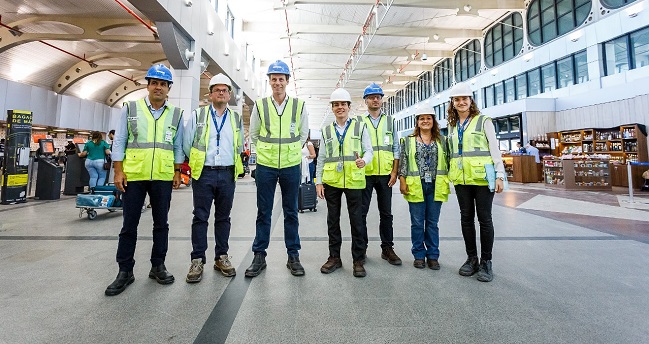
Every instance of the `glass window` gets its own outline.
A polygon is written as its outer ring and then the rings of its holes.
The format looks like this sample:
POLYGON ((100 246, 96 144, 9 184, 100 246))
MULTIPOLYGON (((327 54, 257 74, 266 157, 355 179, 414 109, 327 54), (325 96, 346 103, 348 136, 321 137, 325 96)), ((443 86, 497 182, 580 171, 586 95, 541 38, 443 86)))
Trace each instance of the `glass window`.
POLYGON ((492 67, 496 66, 513 58, 521 51, 523 42, 522 17, 520 13, 513 13, 488 30, 484 40, 485 48, 485 62, 487 66, 492 67))
POLYGON ((540 84, 540 69, 538 69, 540 68, 534 69, 527 72, 528 96, 533 96, 539 94, 541 89, 540 84))
POLYGON ((480 44, 478 40, 473 40, 459 49, 454 58, 455 76, 457 82, 464 81, 476 75, 480 69, 480 44))
POLYGON ((555 66, 553 61, 552 63, 545 65, 541 67, 541 71, 543 83, 543 87, 541 91, 542 93, 546 92, 550 92, 556 88, 556 75, 555 70, 556 72, 555 66))
POLYGON ((451 86, 452 78, 451 59, 447 58, 440 63, 435 66, 434 71, 434 78, 435 92, 439 93, 447 89, 451 86))
POLYGON ((625 6, 625 5, 636 1, 637 0, 601 0, 601 2, 604 6, 608 8, 613 9, 619 8, 625 6))
POLYGON ((573 84, 573 61, 572 56, 557 61, 558 86, 560 88, 566 87, 573 84))
POLYGON ((499 82, 494 85, 495 99, 495 105, 499 105, 504 103, 504 89, 503 82, 499 82))
POLYGON ((491 85, 484 88, 484 107, 486 108, 494 105, 494 85, 491 85))
POLYGON ((515 78, 516 90, 516 99, 523 99, 527 97, 527 83, 526 74, 524 73, 519 75, 518 74, 515 78))
POLYGON ((604 43, 605 67, 605 75, 611 75, 629 70, 627 36, 623 36, 604 43))
POLYGON ((515 97, 516 93, 515 86, 515 80, 513 77, 506 80, 505 79, 504 86, 504 92, 505 98, 504 102, 507 103, 514 101, 516 99, 515 97))
POLYGON ((631 43, 633 54, 633 68, 638 68, 643 67, 649 65, 649 28, 644 29, 630 34, 631 43))
POLYGON ((229 7, 229 5, 227 8, 225 25, 226 27, 226 31, 228 31, 230 35, 231 38, 234 38, 234 23, 235 19, 229 7))
POLYGON ((509 130, 508 122, 507 118, 500 118, 496 120, 497 124, 497 126, 496 130, 498 134, 502 134, 507 133, 511 130, 509 130))
POLYGON ((587 55, 585 50, 574 54, 575 77, 575 83, 577 84, 589 81, 587 55))
POLYGON ((592 5, 592 0, 533 0, 530 4, 527 12, 528 34, 530 43, 537 46, 542 44, 571 31, 582 24, 589 16, 592 5))

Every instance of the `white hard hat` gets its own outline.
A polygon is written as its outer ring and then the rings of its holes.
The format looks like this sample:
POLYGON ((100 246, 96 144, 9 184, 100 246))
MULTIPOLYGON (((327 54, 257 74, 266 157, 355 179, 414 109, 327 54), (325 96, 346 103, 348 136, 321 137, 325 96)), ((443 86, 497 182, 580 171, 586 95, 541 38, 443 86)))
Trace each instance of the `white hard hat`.
POLYGON ((457 83, 459 84, 454 85, 450 91, 450 97, 453 98, 453 97, 466 96, 473 97, 473 93, 470 87, 467 83, 457 83))
POLYGON ((415 121, 417 120, 420 115, 430 115, 434 117, 432 118, 435 118, 436 114, 434 109, 430 106, 419 106, 415 111, 415 121))
POLYGON ((211 91, 212 86, 219 84, 228 86, 228 88, 231 92, 232 88, 232 84, 230 78, 221 73, 219 73, 211 78, 210 80, 208 89, 210 89, 211 91))
POLYGON ((349 92, 342 88, 336 88, 331 94, 330 99, 330 103, 336 101, 346 101, 351 103, 351 97, 349 93, 349 92))

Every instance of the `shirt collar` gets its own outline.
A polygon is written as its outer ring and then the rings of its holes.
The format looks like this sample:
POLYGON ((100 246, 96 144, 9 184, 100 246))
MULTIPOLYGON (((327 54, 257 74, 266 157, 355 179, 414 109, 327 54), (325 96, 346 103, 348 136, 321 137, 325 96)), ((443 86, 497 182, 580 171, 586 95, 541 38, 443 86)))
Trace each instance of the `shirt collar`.
POLYGON ((167 106, 167 101, 166 99, 163 105, 160 109, 156 110, 153 109, 148 96, 146 97, 145 98, 145 102, 147 106, 152 113, 156 111, 164 110, 167 106))

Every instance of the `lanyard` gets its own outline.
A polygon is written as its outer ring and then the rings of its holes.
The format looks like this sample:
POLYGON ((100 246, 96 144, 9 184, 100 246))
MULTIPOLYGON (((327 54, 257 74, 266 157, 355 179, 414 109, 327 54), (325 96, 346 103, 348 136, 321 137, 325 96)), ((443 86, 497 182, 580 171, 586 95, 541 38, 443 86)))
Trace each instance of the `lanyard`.
POLYGON ((464 132, 471 117, 472 116, 467 116, 467 117, 461 125, 457 127, 458 137, 458 155, 462 155, 463 145, 463 138, 464 132))
POLYGON ((215 128, 217 132, 217 146, 220 146, 220 133, 223 128, 228 112, 227 107, 222 117, 221 124, 220 128, 216 120, 216 112, 212 106, 210 106, 210 111, 212 116, 211 116, 215 126, 215 128))
POLYGON ((341 136, 338 132, 338 130, 334 129, 335 132, 339 142, 339 150, 341 157, 342 155, 343 143, 348 129, 351 123, 351 119, 349 119, 346 124, 345 128, 342 135, 341 136))

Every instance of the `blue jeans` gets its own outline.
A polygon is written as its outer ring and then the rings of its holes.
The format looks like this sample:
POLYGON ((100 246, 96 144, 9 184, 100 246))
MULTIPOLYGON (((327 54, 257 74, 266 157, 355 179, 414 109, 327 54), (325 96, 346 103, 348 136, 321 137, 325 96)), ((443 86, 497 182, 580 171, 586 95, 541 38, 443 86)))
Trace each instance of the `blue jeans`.
POLYGON ((280 187, 282 198, 282 205, 284 216, 284 235, 288 256, 298 256, 301 246, 298 231, 299 224, 298 219, 298 189, 300 184, 301 172, 300 165, 286 168, 277 169, 261 165, 257 165, 256 169, 257 201, 257 206, 258 210, 256 222, 256 235, 252 247, 253 253, 261 253, 265 256, 269 245, 271 228, 271 222, 275 191, 278 181, 280 187))
POLYGON ((90 177, 89 182, 89 187, 92 188, 96 187, 97 185, 104 186, 105 182, 108 171, 103 169, 104 159, 98 160, 100 159, 94 160, 86 159, 85 166, 88 172, 90 177))
POLYGON ((170 206, 172 191, 172 181, 155 181, 130 181, 126 187, 122 197, 123 203, 123 226, 119 235, 118 247, 116 257, 120 271, 132 271, 135 263, 134 256, 138 233, 138 227, 145 198, 148 193, 150 199, 153 219, 153 245, 151 253, 151 263, 153 267, 158 266, 165 262, 166 255, 168 248, 168 234, 169 230, 168 221, 168 213, 170 206))
POLYGON ((437 260, 439 257, 439 231, 438 224, 442 203, 443 202, 434 200, 435 187, 434 183, 426 183, 422 181, 422 186, 424 197, 424 202, 416 203, 409 202, 409 208, 411 220, 411 227, 412 253, 415 259, 422 259, 427 258, 437 260))
POLYGON ((215 210, 214 215, 215 255, 215 260, 221 255, 227 255, 229 247, 228 241, 230 236, 231 222, 230 216, 233 203, 234 194, 235 190, 234 169, 228 170, 217 170, 203 169, 198 180, 194 180, 192 185, 193 197, 193 201, 192 242, 193 250, 191 253, 191 259, 201 259, 205 264, 206 260, 206 252, 208 245, 207 232, 208 234, 208 222, 212 203, 214 203, 215 210))

